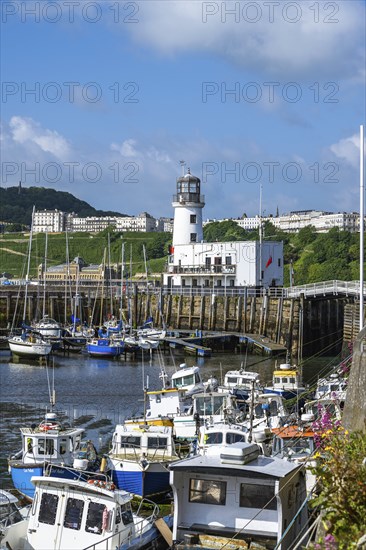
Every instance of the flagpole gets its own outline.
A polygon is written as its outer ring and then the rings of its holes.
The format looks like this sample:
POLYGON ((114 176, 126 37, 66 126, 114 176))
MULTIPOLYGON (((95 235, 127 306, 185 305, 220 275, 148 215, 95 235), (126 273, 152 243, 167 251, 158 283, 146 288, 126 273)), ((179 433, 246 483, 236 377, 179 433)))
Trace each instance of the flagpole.
POLYGON ((360 124, 360 225, 359 223, 360 231, 360 292, 359 296, 360 304, 360 311, 359 328, 361 332, 364 324, 364 264, 364 126, 360 124))
POLYGON ((260 215, 259 224, 259 286, 262 287, 262 182, 260 185, 260 201, 259 210, 260 208, 259 217, 260 215))

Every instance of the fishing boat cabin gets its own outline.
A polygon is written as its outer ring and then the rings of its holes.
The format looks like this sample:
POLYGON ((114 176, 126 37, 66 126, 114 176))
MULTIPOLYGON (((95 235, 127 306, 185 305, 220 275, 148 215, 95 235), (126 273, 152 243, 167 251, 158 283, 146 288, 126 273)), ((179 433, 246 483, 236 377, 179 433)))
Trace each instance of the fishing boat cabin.
POLYGON ((236 548, 254 547, 263 550, 275 549, 287 550, 303 531, 308 521, 305 481, 303 470, 300 466, 284 460, 260 455, 260 450, 256 444, 236 443, 225 448, 219 456, 200 455, 170 464, 170 482, 173 490, 174 500, 174 509, 173 540, 177 541, 177 548, 204 548, 225 547, 235 536, 236 548), (249 545, 244 547, 244 541, 249 545))

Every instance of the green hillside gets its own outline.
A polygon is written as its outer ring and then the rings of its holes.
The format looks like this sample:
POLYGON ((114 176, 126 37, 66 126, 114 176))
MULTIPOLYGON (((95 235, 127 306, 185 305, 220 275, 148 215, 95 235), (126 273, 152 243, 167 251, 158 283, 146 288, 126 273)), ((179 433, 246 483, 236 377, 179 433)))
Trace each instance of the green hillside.
MULTIPOLYGON (((66 234, 49 234, 47 246, 47 267, 66 263, 66 251, 68 247, 70 261, 79 255, 89 264, 102 264, 104 252, 108 250, 108 233, 110 244, 110 259, 112 264, 121 263, 122 246, 124 242, 125 265, 128 270, 132 258, 132 273, 145 272, 143 247, 145 246, 148 268, 150 272, 161 272, 165 264, 168 251, 168 245, 171 241, 172 237, 171 233, 141 233, 137 232, 125 233, 114 232, 107 229, 97 234, 81 233, 70 233, 66 244, 66 234)), ((0 273, 9 273, 16 277, 20 277, 25 275, 28 254, 29 234, 5 234, 0 236, 0 273)), ((30 276, 36 277, 38 264, 44 262, 45 252, 45 234, 33 234, 30 266, 30 276)), ((106 258, 108 262, 108 252, 106 258)))
POLYGON ((117 212, 97 210, 84 201, 78 199, 70 193, 42 187, 36 187, 22 188, 16 187, 0 188, 0 222, 8 222, 15 224, 30 226, 33 206, 38 210, 52 210, 57 209, 69 213, 74 212, 82 217, 98 215, 97 216, 117 215, 121 216, 126 215, 117 212))
MULTIPOLYGON (((359 280, 359 235, 333 229, 326 233, 317 234, 313 227, 306 227, 296 234, 290 234, 279 231, 270 223, 266 223, 264 229, 264 239, 280 241, 284 242, 284 286, 289 286, 290 263, 292 262, 294 273, 294 284, 298 285, 336 279, 345 280, 359 280)), ((132 274, 145 272, 143 248, 145 244, 149 271, 157 273, 163 270, 167 262, 168 247, 172 240, 172 233, 118 233, 107 229, 97 234, 81 233, 70 233, 68 237, 69 260, 79 255, 89 264, 100 264, 107 249, 109 233, 111 263, 120 263, 122 246, 124 242, 125 262, 128 270, 132 258, 132 274)), ((25 273, 29 234, 17 233, 8 233, 0 236, 0 273, 6 272, 18 277, 25 273)), ((247 232, 241 229, 234 221, 208 224, 204 229, 204 237, 207 242, 249 240, 258 239, 258 231, 247 232)), ((66 234, 48 234, 47 266, 57 265, 66 262, 66 234)), ((31 258, 31 276, 36 277, 37 266, 44 261, 45 241, 45 234, 34 234, 31 258)))

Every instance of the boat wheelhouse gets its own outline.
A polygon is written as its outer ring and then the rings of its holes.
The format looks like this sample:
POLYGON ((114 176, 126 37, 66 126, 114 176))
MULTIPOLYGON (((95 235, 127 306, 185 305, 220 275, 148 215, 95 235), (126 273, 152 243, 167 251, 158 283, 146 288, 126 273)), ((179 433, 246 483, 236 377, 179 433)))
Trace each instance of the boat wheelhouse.
POLYGON ((231 370, 226 372, 224 378, 224 389, 230 389, 237 398, 243 400, 248 399, 252 391, 261 392, 263 388, 260 383, 260 377, 259 373, 249 371, 245 371, 243 368, 239 370, 231 370))
POLYGON ((272 386, 264 387, 264 393, 276 393, 282 396, 284 400, 295 398, 297 398, 307 390, 302 383, 302 378, 300 370, 296 367, 292 366, 288 363, 284 363, 279 366, 279 369, 274 370, 272 386))
POLYGON ((184 389, 186 390, 185 396, 188 397, 195 393, 204 391, 204 385, 201 376, 200 372, 200 368, 197 366, 188 367, 186 363, 182 363, 179 370, 171 375, 171 387, 179 390, 184 389))
POLYGON ((220 423, 211 424, 207 423, 200 427, 198 436, 197 447, 198 454, 220 455, 224 448, 238 442, 244 442, 248 443, 250 440, 259 445, 262 454, 268 456, 270 453, 268 444, 272 438, 272 434, 270 428, 257 428, 251 431, 247 427, 242 424, 220 423))
MULTIPOLYGON (((140 550, 158 538, 159 533, 154 525, 158 515, 159 509, 155 504, 150 502, 151 506, 150 516, 143 518, 140 514, 140 509, 135 515, 132 511, 131 504, 132 496, 125 491, 116 490, 112 483, 98 480, 81 481, 39 476, 35 476, 31 479, 35 487, 35 494, 26 539, 26 548, 41 550, 65 550, 87 548, 95 550, 105 550, 111 548, 121 550, 140 550)), ((17 548, 21 547, 19 540, 17 548)))
POLYGON ((212 423, 221 422, 235 421, 242 413, 237 404, 235 397, 228 392, 223 392, 197 393, 192 396, 192 405, 187 413, 179 414, 173 417, 175 436, 179 439, 194 440, 197 436, 199 428, 207 419, 212 423))
POLYGON ((316 449, 314 437, 314 432, 310 425, 290 425, 272 429, 273 436, 272 451, 272 456, 288 460, 295 463, 305 466, 306 474, 306 484, 307 492, 310 493, 316 484, 316 477, 312 470, 316 465, 316 460, 312 457, 315 453, 316 449))
POLYGON ((34 485, 30 482, 33 475, 42 475, 47 471, 52 476, 75 478, 82 477, 84 472, 94 471, 99 468, 100 462, 95 447, 91 441, 81 441, 85 429, 65 426, 58 421, 55 413, 47 413, 44 420, 38 426, 20 427, 22 448, 19 452, 9 458, 8 462, 13 484, 18 491, 32 499, 34 495, 34 485))
POLYGON ((337 400, 343 406, 344 402, 346 398, 347 384, 347 379, 341 377, 335 373, 333 373, 327 378, 319 379, 318 381, 316 390, 314 395, 314 399, 332 398, 337 400))
POLYGON ((140 497, 147 497, 153 495, 166 493, 170 490, 168 465, 172 462, 180 459, 189 449, 188 445, 184 450, 181 444, 174 443, 172 427, 166 426, 121 424, 116 426, 112 441, 112 448, 108 456, 110 461, 113 480, 117 487, 140 497))
POLYGON ((281 459, 261 456, 257 444, 236 443, 223 449, 219 456, 199 455, 171 464, 170 481, 174 497, 174 510, 173 539, 179 542, 176 548, 190 548, 186 540, 190 540, 193 548, 214 548, 214 542, 224 548, 235 537, 235 547, 249 547, 287 550, 304 530, 308 520, 305 481, 303 470, 300 466, 281 459))

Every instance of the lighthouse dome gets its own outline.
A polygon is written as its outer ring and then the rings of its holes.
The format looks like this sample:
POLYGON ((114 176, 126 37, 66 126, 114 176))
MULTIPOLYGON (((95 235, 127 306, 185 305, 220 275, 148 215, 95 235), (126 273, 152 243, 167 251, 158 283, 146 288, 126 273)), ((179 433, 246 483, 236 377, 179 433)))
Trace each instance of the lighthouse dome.
POLYGON ((187 174, 178 178, 177 181, 177 183, 193 183, 198 184, 200 183, 200 179, 190 173, 190 169, 188 169, 187 174))

